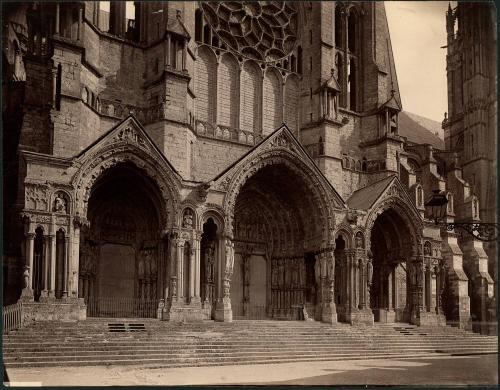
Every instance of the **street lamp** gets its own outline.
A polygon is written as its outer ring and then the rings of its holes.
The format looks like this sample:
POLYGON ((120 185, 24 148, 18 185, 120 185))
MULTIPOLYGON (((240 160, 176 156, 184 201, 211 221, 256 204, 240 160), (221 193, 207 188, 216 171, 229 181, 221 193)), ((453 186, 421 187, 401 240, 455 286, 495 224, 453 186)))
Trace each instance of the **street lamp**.
POLYGON ((487 242, 496 240, 498 233, 497 228, 499 227, 494 223, 472 222, 459 222, 447 223, 444 219, 446 215, 448 199, 444 193, 439 190, 433 190, 433 193, 429 199, 425 204, 425 208, 428 216, 430 216, 434 221, 436 225, 440 225, 445 227, 447 231, 452 231, 457 228, 465 231, 479 240, 487 242))

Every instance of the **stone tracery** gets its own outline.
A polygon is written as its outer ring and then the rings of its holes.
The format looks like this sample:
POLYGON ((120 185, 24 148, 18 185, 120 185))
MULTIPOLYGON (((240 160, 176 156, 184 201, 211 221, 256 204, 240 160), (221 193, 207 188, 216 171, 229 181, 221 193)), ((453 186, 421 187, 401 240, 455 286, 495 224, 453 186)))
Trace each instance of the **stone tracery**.
POLYGON ((206 18, 213 30, 227 46, 236 52, 249 58, 267 61, 276 61, 289 54, 295 46, 297 38, 297 20, 298 16, 296 5, 292 2, 270 2, 200 2, 206 18))

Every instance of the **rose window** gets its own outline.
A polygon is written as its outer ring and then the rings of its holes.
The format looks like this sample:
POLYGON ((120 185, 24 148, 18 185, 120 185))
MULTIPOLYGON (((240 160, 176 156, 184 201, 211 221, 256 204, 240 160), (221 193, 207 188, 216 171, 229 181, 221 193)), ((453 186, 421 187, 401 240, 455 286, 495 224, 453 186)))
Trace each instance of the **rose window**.
POLYGON ((232 50, 246 57, 262 61, 271 62, 276 61, 288 55, 293 49, 297 40, 297 3, 289 2, 268 1, 256 2, 242 2, 224 1, 222 2, 200 2, 206 19, 214 32, 225 45, 232 50))

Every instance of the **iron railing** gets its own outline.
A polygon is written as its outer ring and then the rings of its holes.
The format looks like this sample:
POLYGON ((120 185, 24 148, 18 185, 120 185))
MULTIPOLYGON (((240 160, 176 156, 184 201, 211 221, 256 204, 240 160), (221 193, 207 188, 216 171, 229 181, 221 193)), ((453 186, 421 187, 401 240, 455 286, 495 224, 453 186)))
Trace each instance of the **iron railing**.
POLYGON ((22 303, 19 302, 14 304, 3 307, 3 334, 7 333, 12 330, 20 329, 23 324, 23 320, 22 303))
POLYGON ((90 317, 131 318, 156 318, 159 300, 151 300, 111 297, 91 297, 86 300, 87 310, 87 316, 90 317))

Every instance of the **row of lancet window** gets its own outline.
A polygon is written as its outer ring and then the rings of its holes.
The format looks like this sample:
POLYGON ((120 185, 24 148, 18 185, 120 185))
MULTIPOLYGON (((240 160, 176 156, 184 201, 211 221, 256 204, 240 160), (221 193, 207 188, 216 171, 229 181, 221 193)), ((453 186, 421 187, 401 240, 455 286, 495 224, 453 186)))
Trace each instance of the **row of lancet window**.
POLYGON ((359 73, 358 71, 360 62, 361 42, 360 16, 355 7, 346 8, 336 4, 335 11, 335 46, 336 50, 335 59, 335 64, 338 70, 338 81, 341 87, 341 91, 339 105, 350 110, 355 111, 360 110, 358 98, 359 94, 358 88, 359 82, 359 73))
MULTIPOLYGON (((217 34, 213 33, 212 29, 208 23, 204 19, 203 12, 200 8, 195 11, 195 41, 199 43, 204 43, 211 46, 225 50, 227 50, 227 46, 219 40, 217 34)), ((295 73, 302 74, 303 64, 302 66, 303 54, 302 47, 299 45, 296 50, 296 53, 293 53, 289 56, 273 64, 278 67, 295 73)))

